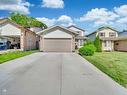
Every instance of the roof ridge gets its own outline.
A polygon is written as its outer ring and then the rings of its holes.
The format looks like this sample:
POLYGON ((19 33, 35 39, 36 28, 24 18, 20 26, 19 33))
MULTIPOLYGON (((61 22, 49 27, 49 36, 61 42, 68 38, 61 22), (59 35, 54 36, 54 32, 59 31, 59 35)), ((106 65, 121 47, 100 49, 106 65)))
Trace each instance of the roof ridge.
POLYGON ((37 33, 40 34, 53 28, 59 27, 69 31, 72 33, 77 34, 76 32, 63 26, 59 25, 54 25, 50 27, 48 27, 48 28, 43 30, 37 33))
POLYGON ((85 30, 74 25, 69 25, 71 26, 65 27, 68 28, 74 27, 80 30, 85 31, 85 30))

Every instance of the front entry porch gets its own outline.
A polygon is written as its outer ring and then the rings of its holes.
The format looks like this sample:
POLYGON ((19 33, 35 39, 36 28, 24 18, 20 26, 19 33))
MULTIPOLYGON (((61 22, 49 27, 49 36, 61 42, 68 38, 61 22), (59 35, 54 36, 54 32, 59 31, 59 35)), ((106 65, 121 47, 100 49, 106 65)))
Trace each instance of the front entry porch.
POLYGON ((114 51, 114 41, 109 40, 106 40, 102 41, 102 51, 114 51))

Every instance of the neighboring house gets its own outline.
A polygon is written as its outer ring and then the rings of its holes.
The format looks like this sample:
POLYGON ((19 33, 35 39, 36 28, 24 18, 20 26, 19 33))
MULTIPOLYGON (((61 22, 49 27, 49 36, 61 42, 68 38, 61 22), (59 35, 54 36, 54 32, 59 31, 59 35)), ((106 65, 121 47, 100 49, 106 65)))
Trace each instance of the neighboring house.
POLYGON ((0 38, 0 50, 4 50, 7 49, 7 40, 1 37, 0 38))
POLYGON ((114 51, 115 48, 113 47, 115 46, 114 43, 116 39, 118 36, 118 31, 110 27, 102 27, 100 28, 96 31, 88 35, 87 36, 89 40, 94 41, 97 36, 99 36, 99 37, 102 41, 102 51, 114 51))
POLYGON ((72 29, 70 30, 77 32, 75 33, 79 33, 78 34, 75 39, 76 44, 77 48, 80 48, 82 45, 83 47, 83 45, 86 41, 87 37, 83 36, 85 35, 85 30, 82 29, 76 26, 72 25, 66 28, 70 29, 72 29))
POLYGON ((26 50, 36 49, 36 44, 37 34, 34 32, 19 25, 13 22, 8 19, 1 19, 0 22, 0 36, 6 39, 9 47, 7 48, 13 49, 15 48, 23 50, 23 51, 26 50))

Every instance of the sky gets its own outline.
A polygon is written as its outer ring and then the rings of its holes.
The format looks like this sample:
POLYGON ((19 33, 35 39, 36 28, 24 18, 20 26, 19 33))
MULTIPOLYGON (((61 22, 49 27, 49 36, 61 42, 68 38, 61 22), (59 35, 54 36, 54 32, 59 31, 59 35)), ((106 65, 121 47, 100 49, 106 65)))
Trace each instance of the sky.
POLYGON ((40 21, 48 25, 48 26, 57 25, 69 26, 70 25, 75 25, 86 30, 86 34, 88 34, 95 31, 98 28, 104 26, 109 26, 114 28, 118 30, 119 31, 127 30, 127 0, 0 0, 0 18, 4 18, 9 16, 9 14, 13 12, 17 12, 23 14, 34 17, 40 21))

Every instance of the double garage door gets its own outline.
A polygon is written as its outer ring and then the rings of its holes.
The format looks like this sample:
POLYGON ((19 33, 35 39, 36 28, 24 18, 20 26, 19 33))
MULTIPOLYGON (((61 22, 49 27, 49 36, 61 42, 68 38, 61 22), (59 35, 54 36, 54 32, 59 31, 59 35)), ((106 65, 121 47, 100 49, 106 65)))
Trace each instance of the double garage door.
POLYGON ((44 41, 44 45, 43 43, 44 47, 43 49, 45 49, 42 51, 47 52, 72 52, 72 39, 66 38, 67 39, 53 38, 45 38, 44 41))

